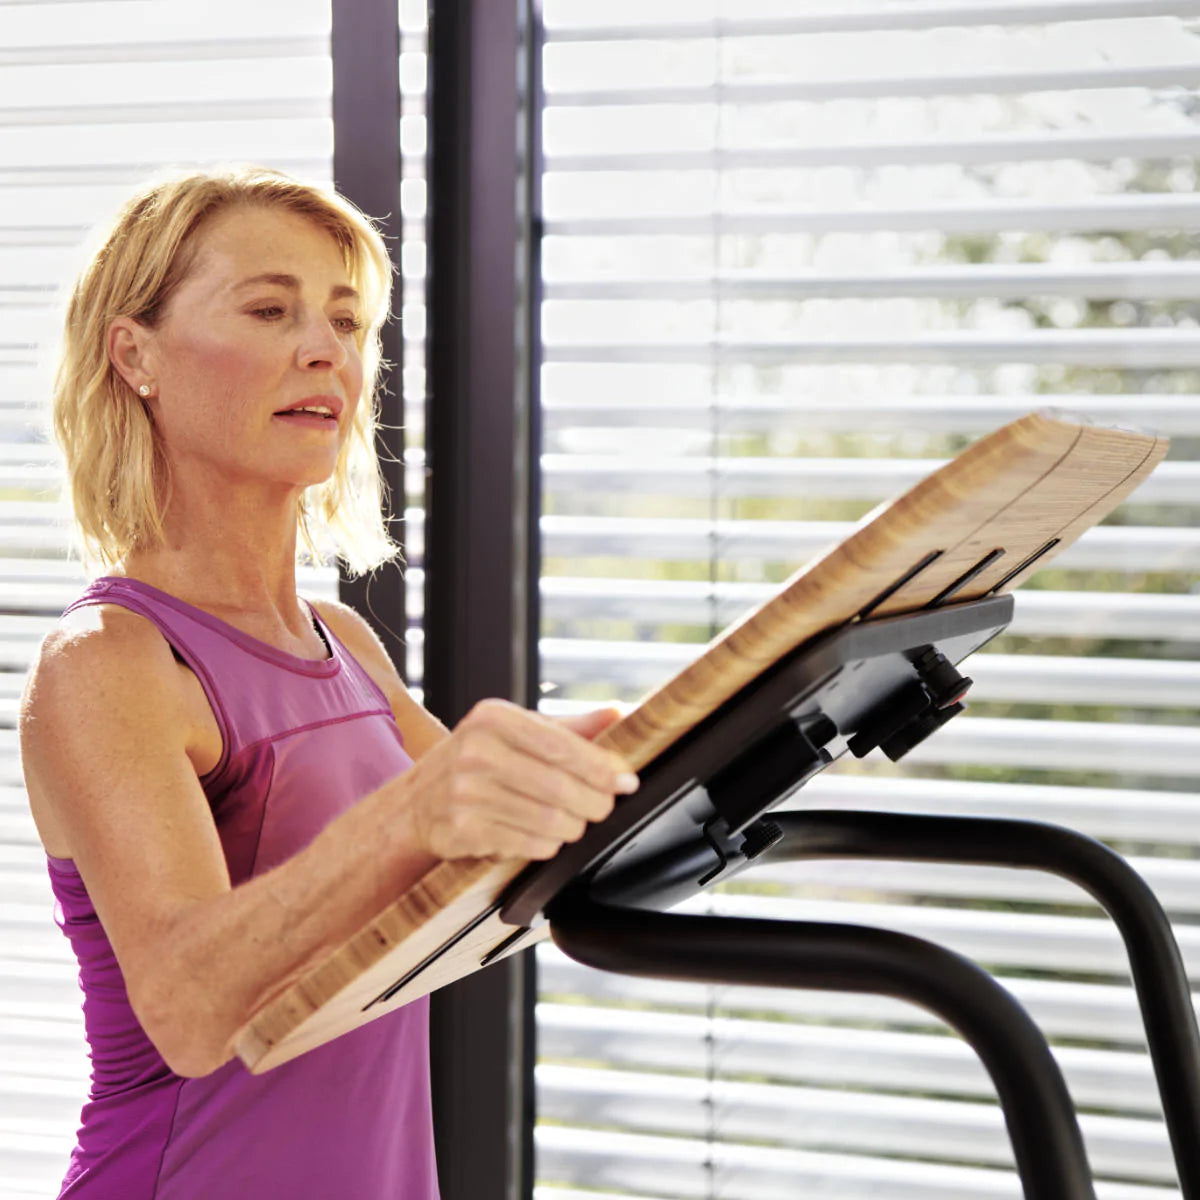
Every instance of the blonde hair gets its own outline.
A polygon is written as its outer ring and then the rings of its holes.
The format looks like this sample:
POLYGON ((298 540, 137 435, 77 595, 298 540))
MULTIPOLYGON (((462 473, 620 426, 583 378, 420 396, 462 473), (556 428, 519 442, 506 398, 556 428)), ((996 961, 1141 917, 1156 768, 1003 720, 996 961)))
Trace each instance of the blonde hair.
POLYGON ((113 366, 106 349, 107 331, 115 317, 130 317, 149 328, 156 328, 172 295, 189 274, 198 248, 197 230, 217 214, 235 207, 277 207, 305 217, 335 238, 351 282, 362 295, 364 326, 356 335, 363 360, 363 394, 331 478, 305 489, 298 509, 298 546, 319 559, 336 552, 353 574, 368 571, 400 553, 387 534, 382 511, 384 488, 375 447, 378 412, 377 382, 383 364, 380 334, 388 315, 393 268, 382 238, 368 217, 344 197, 271 169, 243 164, 201 170, 174 172, 145 185, 125 202, 108 225, 98 231, 98 248, 88 257, 67 298, 63 335, 53 367, 52 416, 54 435, 65 456, 76 533, 84 562, 110 567, 133 549, 160 547, 164 539, 163 520, 171 488, 167 460, 147 406, 113 366))

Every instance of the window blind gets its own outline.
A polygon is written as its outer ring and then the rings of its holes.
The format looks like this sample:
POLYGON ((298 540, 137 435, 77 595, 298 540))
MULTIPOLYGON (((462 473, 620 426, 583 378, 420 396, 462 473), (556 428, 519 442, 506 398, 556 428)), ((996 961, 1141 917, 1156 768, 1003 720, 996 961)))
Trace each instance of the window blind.
MULTIPOLYGON (((632 701, 694 657, 702 645, 868 511, 992 428, 1035 407, 1058 407, 1170 434, 1170 458, 1125 506, 1023 587, 1009 631, 971 661, 972 708, 896 767, 873 758, 819 775, 791 805, 1011 816, 1063 822, 1126 853, 1170 910, 1190 973, 1200 972, 1200 355, 1196 180, 1200 5, 1129 0, 708 3, 545 3, 544 8, 542 407, 545 432, 541 660, 545 711, 574 711, 613 697, 632 701)), ((668 983, 593 973, 546 946, 538 949, 537 1200, 853 1198, 975 1199, 1020 1195, 1007 1136, 986 1075, 964 1043, 923 1011, 876 997, 668 983)), ((696 911, 879 924, 927 937, 970 955, 1001 978, 1048 1033, 1072 1091, 1103 1200, 1164 1200, 1179 1193, 1124 953, 1114 928, 1078 889, 1032 872, 829 862, 758 869, 691 905, 696 911)))
POLYGON ((402 170, 401 189, 401 247, 403 360, 401 366, 404 419, 405 496, 403 501, 406 537, 403 553, 407 623, 406 683, 412 696, 423 701, 424 657, 423 615, 425 605, 424 522, 426 510, 426 400, 427 157, 428 27, 429 3, 425 0, 399 0, 402 170))
MULTIPOLYGON (((82 263, 88 230, 111 213, 143 178, 162 167, 245 161, 273 166, 320 184, 330 185, 332 173, 330 21, 328 0, 270 0, 252 5, 214 0, 200 7, 125 0, 0 5, 0 304, 5 318, 0 347, 0 1193, 13 1200, 54 1195, 66 1165, 88 1078, 74 962, 56 927, 44 863, 23 790, 14 728, 22 680, 41 637, 86 581, 80 564, 67 558, 67 527, 61 507, 61 469, 47 436, 50 371, 67 287, 82 263)), ((301 586, 311 594, 336 596, 336 573, 323 567, 302 572, 301 586)))

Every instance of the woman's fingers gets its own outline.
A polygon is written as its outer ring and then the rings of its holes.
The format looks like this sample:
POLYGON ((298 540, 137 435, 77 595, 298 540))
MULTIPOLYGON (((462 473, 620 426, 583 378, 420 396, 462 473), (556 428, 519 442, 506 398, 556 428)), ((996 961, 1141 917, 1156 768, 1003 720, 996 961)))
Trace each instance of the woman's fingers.
POLYGON ((506 790, 493 780, 485 786, 477 782, 469 789, 459 784, 457 797, 431 817, 426 836, 428 850, 443 858, 491 856, 537 858, 549 857, 565 843, 578 840, 587 828, 587 821, 558 808, 531 800, 528 796, 506 790))
POLYGON ((593 740, 611 726, 622 719, 622 712, 616 705, 605 707, 580 714, 562 715, 549 718, 588 740, 593 740))
POLYGON ((572 774, 516 752, 499 740, 488 747, 486 757, 478 746, 459 761, 449 780, 445 815, 457 823, 460 840, 474 842, 480 831, 497 821, 532 834, 556 839, 559 844, 579 838, 590 821, 598 821, 608 816, 614 805, 614 793, 592 789, 572 774))
MULTIPOLYGON (((534 842, 552 844, 554 853, 564 843, 577 841, 587 829, 588 822, 551 806, 533 802, 526 796, 509 793, 497 792, 493 797, 486 814, 479 814, 481 829, 477 835, 487 839, 494 837, 496 832, 516 835, 534 842)), ((498 849, 489 853, 499 853, 498 849)))
POLYGON ((638 789, 637 777, 619 755, 593 744, 586 738, 550 718, 503 701, 488 700, 476 705, 464 720, 494 732, 515 750, 571 774, 593 789, 611 794, 628 794, 638 789))
POLYGON ((503 742, 498 742, 491 749, 485 771, 501 788, 532 803, 562 811, 567 817, 587 821, 598 821, 608 816, 614 805, 614 791, 592 786, 574 773, 519 752, 503 742))
MULTIPOLYGON (((414 766, 407 783, 413 788, 412 828, 423 846, 441 858, 490 857, 541 859, 552 857, 565 842, 578 840, 590 822, 604 819, 613 809, 616 795, 636 791, 638 780, 621 757, 594 744, 568 726, 504 701, 485 701, 475 706, 444 741, 414 766)), ((607 721, 583 722, 583 731, 603 728, 607 721)))
POLYGON ((563 845, 563 841, 498 823, 494 830, 495 848, 488 857, 511 859, 546 860, 557 854, 563 845))

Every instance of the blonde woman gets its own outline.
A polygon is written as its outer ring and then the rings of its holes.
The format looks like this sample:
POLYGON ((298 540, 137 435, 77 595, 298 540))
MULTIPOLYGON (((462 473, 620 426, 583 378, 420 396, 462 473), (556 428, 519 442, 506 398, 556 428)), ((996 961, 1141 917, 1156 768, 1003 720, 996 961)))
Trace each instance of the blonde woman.
POLYGON ((45 640, 25 691, 20 726, 24 774, 65 931, 78 957, 94 1077, 61 1196, 81 1200, 210 1200, 211 1196, 430 1200, 438 1194, 431 1136, 426 1003, 421 1000, 261 1076, 250 1076, 231 1055, 233 1034, 265 999, 332 949, 437 862, 454 856, 548 857, 637 785, 622 761, 589 741, 616 716, 609 710, 558 722, 500 701, 482 702, 450 733, 411 699, 370 628, 349 608, 298 597, 294 571, 299 547, 330 545, 358 572, 393 555, 379 516, 380 485, 372 451, 380 328, 387 316, 390 264, 372 223, 343 198, 262 168, 176 174, 131 196, 74 284, 52 400, 80 538, 102 571, 45 640))

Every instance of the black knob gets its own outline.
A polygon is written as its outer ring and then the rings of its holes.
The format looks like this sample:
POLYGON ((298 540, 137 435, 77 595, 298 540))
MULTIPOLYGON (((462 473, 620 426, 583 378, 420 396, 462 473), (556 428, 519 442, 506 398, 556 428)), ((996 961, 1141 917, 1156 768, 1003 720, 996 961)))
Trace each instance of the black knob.
POLYGON ((784 836, 783 831, 778 824, 766 819, 759 819, 744 829, 741 852, 749 860, 753 860, 780 841, 784 836))
POLYGON ((953 717, 965 710, 967 706, 961 703, 954 702, 941 709, 933 709, 924 715, 914 719, 897 732, 880 744, 883 751, 891 761, 896 762, 916 746, 925 740, 944 725, 953 717))
POLYGON ((943 709, 960 702, 973 683, 971 679, 960 674, 954 665, 942 654, 933 647, 928 645, 912 658, 913 664, 929 692, 936 708, 943 709))

